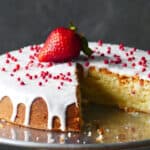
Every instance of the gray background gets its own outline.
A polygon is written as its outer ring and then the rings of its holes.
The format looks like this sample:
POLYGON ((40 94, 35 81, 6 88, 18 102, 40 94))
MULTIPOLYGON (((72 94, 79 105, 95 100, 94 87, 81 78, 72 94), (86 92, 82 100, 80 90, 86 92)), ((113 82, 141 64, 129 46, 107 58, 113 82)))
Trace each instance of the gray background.
POLYGON ((16 49, 24 46, 30 44, 43 42, 50 31, 57 26, 67 26, 70 21, 73 20, 80 30, 80 31, 84 33, 90 41, 95 41, 102 38, 105 42, 116 43, 124 42, 125 45, 137 47, 143 49, 150 49, 150 0, 0 0, 0 53, 6 50, 16 49))
MULTIPOLYGON (((84 33, 90 41, 95 41, 102 38, 106 42, 113 43, 117 43, 124 42, 126 45, 136 47, 143 49, 150 49, 150 0, 0 0, 0 54, 7 50, 16 49, 30 44, 43 42, 50 31, 57 26, 67 26, 70 21, 73 20, 80 30, 80 31, 84 33)), ((2 150, 13 149, 12 147, 0 146, 2 150)), ((17 148, 13 148, 16 150, 17 148)))

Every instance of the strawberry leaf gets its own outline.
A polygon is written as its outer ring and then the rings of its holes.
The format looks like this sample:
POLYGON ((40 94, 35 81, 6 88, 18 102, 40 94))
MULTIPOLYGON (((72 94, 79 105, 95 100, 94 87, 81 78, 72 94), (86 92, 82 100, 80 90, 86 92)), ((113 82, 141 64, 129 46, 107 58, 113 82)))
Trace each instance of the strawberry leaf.
POLYGON ((92 52, 93 53, 91 49, 89 48, 87 39, 82 35, 78 33, 77 32, 77 27, 71 22, 70 21, 69 28, 69 29, 74 31, 80 36, 82 45, 82 50, 86 55, 91 56, 92 52))
POLYGON ((81 36, 82 48, 82 50, 86 55, 91 56, 92 52, 93 53, 91 49, 88 47, 88 43, 87 39, 83 36, 81 36))

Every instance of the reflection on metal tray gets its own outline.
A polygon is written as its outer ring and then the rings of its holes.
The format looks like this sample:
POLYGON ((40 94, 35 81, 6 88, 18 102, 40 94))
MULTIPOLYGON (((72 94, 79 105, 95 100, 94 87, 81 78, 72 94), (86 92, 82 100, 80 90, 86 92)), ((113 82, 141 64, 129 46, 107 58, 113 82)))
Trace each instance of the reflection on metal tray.
POLYGON ((118 109, 111 107, 102 106, 91 104, 93 105, 88 105, 84 106, 83 115, 85 125, 80 133, 74 133, 70 132, 66 133, 54 132, 39 130, 32 129, 21 127, 7 123, 4 121, 0 121, 0 142, 5 144, 22 146, 31 147, 49 147, 53 148, 66 147, 86 148, 86 147, 90 148, 91 147, 95 148, 114 147, 118 148, 131 146, 132 147, 136 147, 136 145, 147 146, 150 144, 150 115, 141 113, 128 113, 118 109))

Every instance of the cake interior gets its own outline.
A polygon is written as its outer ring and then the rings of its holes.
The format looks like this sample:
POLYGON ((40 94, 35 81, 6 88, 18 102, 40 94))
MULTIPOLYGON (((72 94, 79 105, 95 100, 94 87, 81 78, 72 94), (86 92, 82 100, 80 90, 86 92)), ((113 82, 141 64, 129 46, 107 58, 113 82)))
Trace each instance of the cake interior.
POLYGON ((83 72, 81 77, 80 75, 80 81, 82 97, 89 102, 99 104, 115 106, 125 110, 126 111, 138 111, 143 112, 150 113, 150 100, 149 102, 150 96, 150 85, 149 81, 141 79, 140 80, 138 76, 129 76, 121 75, 114 73, 113 73, 105 68, 102 68, 98 70, 94 67, 91 67, 91 69, 90 67, 86 76, 85 77, 83 72))

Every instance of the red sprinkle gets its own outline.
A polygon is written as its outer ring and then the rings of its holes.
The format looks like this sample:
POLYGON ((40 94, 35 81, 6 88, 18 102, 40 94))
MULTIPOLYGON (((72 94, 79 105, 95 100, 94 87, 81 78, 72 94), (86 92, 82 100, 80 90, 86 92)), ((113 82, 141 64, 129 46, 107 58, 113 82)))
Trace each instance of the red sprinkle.
POLYGON ((17 71, 18 70, 20 69, 20 65, 18 63, 16 66, 17 71))
POLYGON ((15 68, 14 67, 13 72, 16 72, 18 70, 15 68))
POLYGON ((36 57, 38 56, 38 53, 36 53, 32 54, 36 57))
POLYGON ((133 55, 133 51, 130 51, 130 55, 133 55))
POLYGON ((147 50, 148 55, 150 55, 150 50, 147 50))
POLYGON ((127 67, 127 64, 125 63, 122 64, 123 67, 127 67))
POLYGON ((17 62, 19 60, 13 56, 11 58, 12 61, 17 62))
POLYGON ((140 61, 139 60, 138 65, 142 65, 142 62, 140 61))
POLYGON ((57 74, 56 79, 59 79, 61 77, 58 75, 57 74))
POLYGON ((150 72, 148 75, 148 78, 150 78, 150 72))
POLYGON ((35 49, 33 44, 31 47, 30 45, 30 50, 33 51, 35 49))
POLYGON ((134 47, 133 50, 134 52, 138 49, 134 47))
POLYGON ((30 74, 29 79, 32 80, 32 76, 30 74))
POLYGON ((110 54, 111 52, 111 47, 107 47, 107 53, 110 54))
POLYGON ((25 84, 22 80, 20 83, 21 86, 24 86, 25 84))
POLYGON ((147 59, 143 56, 142 55, 141 60, 145 61, 147 59))
POLYGON ((87 67, 88 67, 90 63, 87 61, 83 64, 87 67))
POLYGON ((20 47, 19 52, 20 53, 22 53, 22 49, 20 47))
POLYGON ((33 55, 31 55, 30 54, 29 59, 33 59, 34 60, 35 59, 33 55))
POLYGON ((42 86, 42 82, 39 82, 38 85, 41 86, 42 86))
POLYGON ((98 40, 98 46, 102 46, 103 45, 103 41, 102 40, 98 40))
POLYGON ((126 56, 129 56, 128 52, 127 54, 126 52, 126 56))
POLYGON ((94 56, 90 56, 91 60, 92 59, 96 58, 94 56))
POLYGON ((119 44, 119 49, 123 51, 124 51, 124 44, 122 43, 119 44))
POLYGON ((60 85, 59 87, 58 85, 57 89, 61 89, 60 85))
POLYGON ((100 56, 104 57, 105 56, 104 53, 101 53, 100 56))
POLYGON ((60 85, 63 86, 64 84, 64 82, 61 82, 60 85))
POLYGON ((145 72, 146 70, 146 68, 142 68, 142 72, 145 72))
POLYGON ((46 80, 45 78, 45 82, 48 82, 47 78, 46 80))
POLYGON ((28 73, 26 73, 27 78, 29 76, 31 75, 28 73))
POLYGON ((53 63, 51 62, 50 61, 47 65, 47 67, 49 67, 53 66, 53 63))
POLYGON ((16 79, 19 81, 22 79, 19 77, 16 79))
POLYGON ((35 45, 35 49, 38 53, 41 47, 40 46, 40 45, 35 45))
POLYGON ((28 70, 30 68, 27 66, 25 66, 25 70, 28 70))
POLYGON ((68 79, 69 82, 72 82, 72 79, 68 79))
POLYGON ((39 77, 36 75, 34 75, 34 78, 37 79, 39 77))
POLYGON ((44 66, 42 63, 38 63, 38 66, 39 68, 43 68, 44 66))
POLYGON ((130 63, 132 61, 132 57, 129 57, 128 60, 130 63))
POLYGON ((109 64, 109 60, 108 59, 104 59, 104 64, 109 64))
POLYGON ((67 75, 70 76, 72 74, 69 72, 67 72, 67 75))
POLYGON ((7 51, 6 56, 7 58, 11 58, 11 54, 8 52, 7 51))
POLYGON ((9 75, 12 77, 15 75, 12 73, 9 75))
POLYGON ((137 65, 134 63, 132 63, 132 67, 135 67, 137 65))
POLYGON ((11 62, 7 59, 6 58, 6 63, 9 64, 11 62))
POLYGON ((68 62, 68 66, 72 66, 72 62, 68 62))
POLYGON ((6 68, 5 67, 1 67, 3 68, 0 70, 5 72, 6 70, 6 68))
POLYGON ((52 74, 48 74, 48 78, 51 78, 52 76, 52 74))

